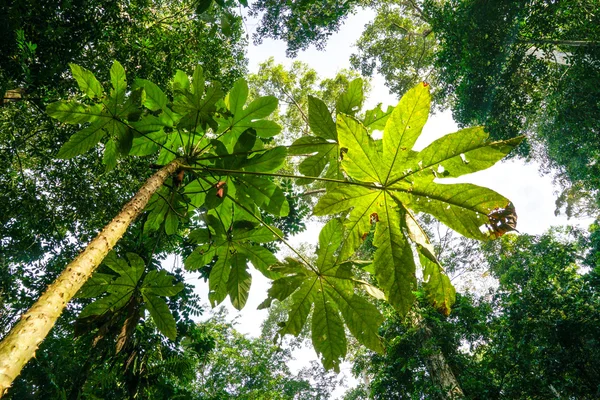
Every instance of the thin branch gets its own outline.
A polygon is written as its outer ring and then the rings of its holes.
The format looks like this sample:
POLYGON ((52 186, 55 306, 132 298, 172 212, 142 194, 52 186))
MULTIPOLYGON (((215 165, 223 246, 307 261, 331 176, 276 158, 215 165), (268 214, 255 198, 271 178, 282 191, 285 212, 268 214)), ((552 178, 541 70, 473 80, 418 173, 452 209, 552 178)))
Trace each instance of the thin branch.
POLYGON ((171 153, 176 156, 179 157, 180 155, 162 144, 149 137, 133 127, 129 124, 124 123, 124 122, 120 120, 118 121, 122 123, 130 129, 131 129, 142 136, 141 137, 145 138, 151 141, 155 144, 171 153))
POLYGON ((261 218, 257 216, 250 210, 228 194, 226 196, 241 208, 252 216, 260 223, 268 229, 284 244, 293 252, 310 268, 318 275, 318 270, 298 251, 281 235, 272 227, 261 219, 261 218))
POLYGON ((372 184, 327 178, 304 176, 289 174, 267 173, 250 171, 233 170, 208 167, 193 167, 183 166, 180 168, 195 171, 220 172, 224 174, 233 174, 250 175, 267 176, 300 179, 308 179, 327 182, 344 184, 360 186, 375 189, 382 189, 384 188, 372 184))

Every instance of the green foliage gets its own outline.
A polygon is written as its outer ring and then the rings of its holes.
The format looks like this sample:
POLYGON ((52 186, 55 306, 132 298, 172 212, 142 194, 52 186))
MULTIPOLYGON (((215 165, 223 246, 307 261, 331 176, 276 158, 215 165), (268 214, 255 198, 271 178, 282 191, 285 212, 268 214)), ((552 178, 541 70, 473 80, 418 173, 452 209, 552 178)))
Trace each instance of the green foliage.
POLYGON ((422 1, 377 0, 371 4, 376 13, 374 20, 366 24, 364 30, 356 43, 357 52, 351 55, 350 61, 353 67, 359 70, 366 76, 372 76, 376 71, 382 75, 391 92, 401 95, 421 81, 437 83, 437 71, 432 68, 439 45, 429 22, 429 18, 424 14, 422 1))
POLYGON ((198 369, 195 399, 247 399, 264 398, 282 400, 302 399, 304 400, 329 398, 336 384, 336 374, 326 371, 320 366, 312 365, 310 369, 304 368, 296 373, 290 371, 288 366, 293 357, 289 349, 280 348, 266 338, 250 338, 236 331, 233 324, 225 322, 225 316, 221 311, 200 326, 214 339, 214 349, 206 356, 198 369))
POLYGON ((394 313, 388 313, 381 332, 386 341, 386 355, 358 352, 353 369, 356 375, 370 374, 370 386, 360 388, 365 398, 385 399, 391 396, 440 396, 439 389, 431 378, 430 354, 442 354, 468 398, 549 398, 558 395, 579 398, 595 398, 598 392, 598 358, 597 338, 600 325, 598 313, 598 275, 594 257, 584 258, 584 254, 595 254, 597 243, 595 232, 590 236, 572 228, 552 230, 540 236, 508 235, 500 240, 479 246, 473 243, 463 252, 453 248, 450 257, 467 269, 470 263, 480 262, 479 268, 492 273, 499 281, 499 288, 481 297, 459 295, 452 314, 448 317, 441 316, 421 300, 415 310, 422 319, 421 324, 413 324, 394 313))
MULTIPOLYGON (((490 167, 520 143, 520 138, 502 142, 487 142, 487 135, 479 128, 467 129, 437 140, 419 153, 411 150, 429 115, 430 99, 428 84, 420 84, 408 92, 396 107, 383 111, 380 106, 367 112, 364 125, 358 118, 364 100, 362 79, 353 80, 335 102, 336 116, 334 121, 325 102, 309 96, 307 124, 316 136, 303 136, 290 146, 268 146, 269 138, 281 130, 275 122, 264 119, 278 107, 275 96, 256 97, 250 101, 247 83, 239 79, 225 97, 218 83, 205 83, 202 68, 197 66, 191 79, 179 70, 173 79, 173 100, 152 82, 139 79, 127 100, 123 69, 116 62, 111 71, 113 91, 105 98, 100 84, 88 70, 71 67, 83 93, 100 102, 90 106, 71 101, 50 104, 49 113, 63 122, 86 125, 61 149, 61 154, 77 155, 89 150, 92 141, 76 141, 103 117, 107 125, 123 127, 136 134, 126 152, 140 155, 159 150, 157 163, 177 162, 180 170, 150 199, 144 230, 148 235, 160 230, 173 237, 191 222, 199 227, 187 232, 188 241, 198 246, 184 260, 187 270, 208 270, 209 300, 214 307, 228 296, 236 309, 245 307, 251 283, 248 262, 274 282, 264 306, 291 297, 288 319, 279 334, 299 335, 312 309, 312 341, 326 368, 338 369, 347 349, 345 326, 359 342, 378 352, 383 349, 376 330, 383 321, 376 307, 354 290, 359 287, 378 299, 386 299, 402 314, 406 314, 412 305, 417 265, 422 264, 429 299, 442 313, 449 314, 455 294, 426 236, 412 212, 427 212, 463 235, 483 240, 502 235, 507 220, 514 217, 509 201, 491 190, 467 184, 440 184, 434 178, 456 177, 490 167), (331 220, 321 231, 317 261, 311 263, 302 256, 279 263, 273 254, 261 245, 283 238, 282 232, 266 223, 262 216, 285 217, 291 209, 276 177, 296 178, 302 183, 325 180, 327 192, 313 209, 315 215, 343 214, 347 218, 331 220), (375 224, 373 272, 380 288, 355 278, 351 258, 371 229, 375 224), (298 167, 306 176, 279 174, 287 155, 309 155, 298 167), (383 139, 372 139, 370 132, 383 128, 383 139), (416 246, 422 261, 414 260, 412 245, 416 246)), ((174 337, 173 321, 163 300, 141 287, 143 299, 158 328, 170 337, 174 337)), ((85 317, 98 314, 97 309, 114 311, 123 307, 131 296, 119 292, 90 305, 81 313, 85 317)), ((88 288, 95 294, 108 278, 100 274, 88 288)))
POLYGON ((1 85, 26 88, 29 94, 47 101, 70 92, 70 87, 67 63, 75 63, 93 68, 95 74, 105 79, 113 59, 120 59, 131 77, 150 79, 164 88, 173 72, 178 69, 191 70, 199 63, 204 66, 206 75, 228 87, 246 72, 246 61, 244 57, 245 38, 241 18, 232 14, 237 4, 229 3, 197 13, 198 0, 138 1, 115 1, 89 0, 82 2, 68 2, 61 5, 60 12, 49 12, 54 3, 45 0, 26 0, 18 3, 8 3, 0 5, 0 32, 5 39, 0 45, 0 51, 7 56, 0 63, 1 85), (224 32, 221 25, 227 19, 229 31, 224 32), (19 41, 18 30, 25 32, 25 38, 19 41), (27 43, 36 46, 33 57, 27 43))
POLYGON ((345 17, 362 3, 356 0, 344 1, 337 0, 317 1, 306 0, 295 2, 282 3, 271 0, 259 0, 251 4, 250 15, 257 16, 261 15, 262 19, 254 36, 255 43, 261 43, 264 38, 282 39, 287 42, 287 55, 291 57, 295 56, 299 50, 305 50, 310 44, 314 44, 318 49, 323 49, 329 36, 338 30, 345 17))
POLYGON ((270 268, 284 276, 275 280, 268 292, 268 298, 260 307, 268 307, 273 299, 282 301, 291 296, 292 300, 288 312, 288 319, 280 331, 281 335, 288 334, 299 335, 313 307, 312 326, 312 341, 316 351, 322 356, 323 365, 328 369, 333 368, 339 372, 339 364, 346 354, 347 343, 344 327, 344 322, 352 334, 359 342, 376 351, 382 351, 382 346, 376 330, 383 320, 376 307, 354 292, 354 287, 360 283, 353 275, 350 263, 344 263, 338 251, 343 239, 343 226, 339 220, 333 219, 320 231, 316 262, 312 263, 303 258, 299 260, 289 258, 283 263, 270 268))
POLYGON ((161 296, 171 297, 183 290, 183 283, 173 284, 173 276, 168 275, 164 270, 159 271, 154 270, 144 274, 146 268, 145 261, 135 253, 127 253, 128 263, 125 259, 117 258, 116 253, 110 252, 104 260, 104 264, 120 276, 115 277, 113 274, 95 273, 82 288, 77 295, 81 298, 96 298, 105 292, 109 294, 89 304, 81 311, 79 318, 84 319, 90 317, 116 313, 132 302, 139 302, 136 297, 142 296, 144 306, 149 312, 159 331, 172 340, 176 338, 176 323, 167 305, 161 296))
POLYGON ((47 113, 62 122, 71 124, 90 123, 90 125, 75 134, 63 145, 58 153, 57 157, 67 159, 87 152, 103 139, 106 138, 103 162, 106 164, 107 169, 115 168, 117 155, 121 156, 128 154, 132 146, 134 134, 129 122, 139 119, 139 107, 144 101, 144 91, 138 90, 131 92, 126 99, 125 94, 126 88, 125 73, 121 65, 115 60, 110 72, 112 85, 110 95, 105 96, 101 85, 90 71, 73 64, 71 66, 73 77, 77 80, 80 90, 96 102, 91 105, 61 101, 50 104, 47 108, 47 113))
MULTIPOLYGON (((433 178, 453 177, 487 168, 506 155, 521 139, 503 142, 486 142, 487 135, 480 129, 470 129, 439 139, 418 153, 411 150, 429 114, 429 91, 425 84, 420 84, 405 95, 387 120, 381 142, 374 140, 361 122, 349 116, 338 115, 337 126, 340 147, 347 149, 341 162, 345 171, 353 180, 353 184, 337 186, 322 197, 314 210, 315 215, 329 215, 351 210, 345 223, 345 240, 341 250, 342 258, 351 256, 371 228, 372 222, 376 225, 374 243, 377 248, 374 259, 375 274, 390 302, 400 313, 405 314, 409 309, 413 299, 412 292, 416 286, 415 270, 416 266, 410 242, 403 231, 409 231, 421 254, 440 267, 434 254, 425 250, 427 240, 410 210, 429 213, 456 231, 468 237, 485 240, 494 232, 494 222, 489 218, 493 210, 508 208, 508 199, 488 189, 468 184, 437 184, 433 178)), ((443 312, 449 312, 447 306, 452 296, 440 273, 427 272, 431 286, 437 289, 444 300, 438 302, 443 312)))

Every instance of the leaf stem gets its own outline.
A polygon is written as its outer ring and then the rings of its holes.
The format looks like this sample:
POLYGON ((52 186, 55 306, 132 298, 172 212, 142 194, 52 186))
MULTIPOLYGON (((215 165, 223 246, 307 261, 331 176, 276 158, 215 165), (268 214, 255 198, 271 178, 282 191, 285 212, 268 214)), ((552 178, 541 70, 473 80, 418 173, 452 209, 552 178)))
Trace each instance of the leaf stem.
POLYGON ((318 270, 298 251, 281 235, 274 229, 270 225, 265 222, 258 216, 257 216, 250 210, 228 194, 227 193, 227 197, 231 200, 237 205, 253 217, 270 231, 285 245, 293 252, 310 268, 318 275, 318 270))
POLYGON ((361 186, 373 189, 384 189, 373 184, 361 182, 357 182, 327 178, 326 178, 288 174, 274 173, 269 173, 250 171, 235 170, 207 167, 195 167, 183 166, 180 168, 194 171, 203 170, 211 172, 220 172, 226 174, 233 174, 250 175, 265 176, 300 179, 309 179, 327 182, 361 186))

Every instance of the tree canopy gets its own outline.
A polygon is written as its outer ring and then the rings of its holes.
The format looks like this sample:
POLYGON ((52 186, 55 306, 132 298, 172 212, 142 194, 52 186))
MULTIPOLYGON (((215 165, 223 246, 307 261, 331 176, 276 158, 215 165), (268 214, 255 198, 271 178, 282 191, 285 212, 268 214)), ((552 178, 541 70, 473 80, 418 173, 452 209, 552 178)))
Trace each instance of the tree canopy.
POLYGON ((597 214, 597 153, 592 136, 598 130, 597 56, 599 32, 592 2, 557 3, 462 0, 343 2, 148 1, 112 2, 85 0, 56 5, 34 0, 2 4, 3 58, 0 62, 0 149, 0 394, 16 398, 329 398, 343 362, 351 359, 364 384, 348 392, 345 398, 500 398, 597 397, 597 229, 557 228, 537 237, 518 232, 515 204, 494 190, 455 180, 489 168, 511 154, 541 160, 556 173, 564 190, 556 203, 570 214, 597 214), (261 19, 252 40, 285 39, 290 57, 314 43, 320 49, 350 14, 371 7, 377 15, 365 28, 350 62, 355 70, 340 70, 334 78, 322 78, 308 65, 295 61, 288 69, 269 59, 248 75, 244 50, 250 38, 242 7, 261 19), (228 301, 237 311, 246 308, 256 272, 271 281, 260 307, 273 313, 263 331, 275 338, 247 338, 219 314, 199 323, 206 301, 214 308, 228 301), (432 109, 450 108, 461 129, 416 149, 432 109), (286 364, 291 360, 286 334, 309 341, 320 362, 295 374, 286 364), (452 280, 478 267, 498 283, 487 293, 457 293, 452 280), (378 71, 401 100, 396 104, 365 107, 370 85, 367 77, 378 71), (315 248, 293 246, 289 237, 305 229, 309 214, 322 222, 315 248), (208 284, 208 297, 201 300, 191 282, 196 277, 208 284), (444 224, 453 232, 445 238, 436 237, 432 223, 444 224))

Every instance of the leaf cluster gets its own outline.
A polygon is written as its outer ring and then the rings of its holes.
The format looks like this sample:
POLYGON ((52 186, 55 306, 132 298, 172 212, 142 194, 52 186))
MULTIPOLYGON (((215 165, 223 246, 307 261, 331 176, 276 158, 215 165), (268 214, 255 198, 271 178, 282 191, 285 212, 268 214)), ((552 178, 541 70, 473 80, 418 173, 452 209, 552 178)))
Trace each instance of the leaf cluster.
MULTIPOLYGON (((136 80, 133 90, 126 91, 123 68, 116 61, 111 69, 112 90, 107 96, 91 72, 72 64, 73 75, 89 100, 52 103, 48 108, 50 115, 66 123, 85 125, 61 149, 58 155, 67 158, 82 154, 102 140, 107 167, 115 166, 116 156, 154 156, 158 165, 174 164, 178 170, 148 202, 144 232, 164 232, 167 236, 184 235, 195 248, 184 261, 187 270, 209 269, 209 299, 214 307, 229 297, 238 310, 246 304, 251 284, 248 263, 274 282, 262 307, 268 307, 273 299, 290 299, 287 319, 279 333, 298 335, 312 311, 312 341, 326 368, 338 369, 347 349, 346 327, 359 342, 378 352, 384 349, 376 331, 383 320, 376 307, 362 293, 387 301, 404 316, 413 304, 417 270, 421 266, 429 299, 438 310, 448 315, 456 294, 414 213, 429 213, 464 236, 482 240, 493 239, 514 228, 516 221, 515 209, 507 199, 491 190, 469 184, 449 184, 442 181, 491 167, 518 145, 522 138, 490 143, 482 128, 471 128, 440 138, 419 152, 412 149, 428 117, 431 102, 428 83, 421 83, 404 95, 399 104, 384 111, 381 106, 360 115, 364 97, 362 79, 353 80, 336 100, 334 116, 323 101, 309 96, 307 123, 311 133, 286 146, 273 145, 271 139, 282 129, 267 117, 278 107, 275 96, 254 97, 250 102, 247 82, 239 79, 226 96, 217 82, 205 82, 201 66, 196 68, 191 79, 179 70, 172 79, 172 98, 149 80, 136 80), (263 244, 279 240, 287 244, 281 231, 265 222, 265 217, 286 217, 291 208, 280 182, 285 178, 303 186, 315 181, 324 181, 326 191, 312 211, 316 215, 334 215, 320 233, 316 261, 310 261, 293 248, 298 257, 279 262, 263 244), (357 277, 352 257, 372 229, 376 248, 372 265, 364 269, 374 277, 375 286, 357 277), (287 156, 305 157, 299 164, 300 176, 280 173, 287 156), (374 139, 374 131, 383 131, 382 139, 374 139)), ((115 307, 114 297, 108 296, 100 302, 102 307, 115 307)), ((156 301, 146 295, 146 304, 156 301)))

